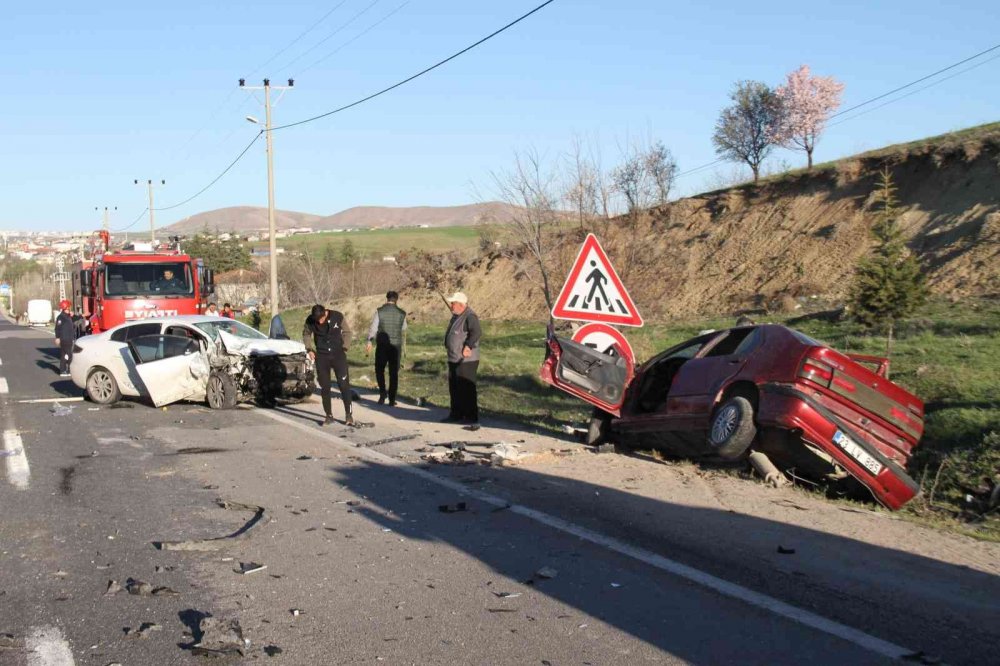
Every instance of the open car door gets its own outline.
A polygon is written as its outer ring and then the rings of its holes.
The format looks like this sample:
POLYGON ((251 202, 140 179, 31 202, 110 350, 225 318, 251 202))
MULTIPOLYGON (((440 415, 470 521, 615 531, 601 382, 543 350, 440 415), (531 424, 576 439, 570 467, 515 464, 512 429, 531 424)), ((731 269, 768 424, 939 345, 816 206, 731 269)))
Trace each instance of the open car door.
POLYGON ((197 340, 185 337, 168 335, 148 335, 130 339, 128 344, 137 372, 153 404, 158 407, 181 400, 204 394, 209 370, 208 365, 197 340))
POLYGON ((291 339, 287 332, 286 328, 280 315, 276 315, 272 317, 269 327, 268 337, 271 339, 286 340, 291 339))
POLYGON ((547 353, 539 375, 543 381, 585 401, 614 416, 620 416, 626 388, 632 380, 634 369, 632 364, 623 354, 613 355, 605 354, 585 345, 550 334, 547 341, 547 353))

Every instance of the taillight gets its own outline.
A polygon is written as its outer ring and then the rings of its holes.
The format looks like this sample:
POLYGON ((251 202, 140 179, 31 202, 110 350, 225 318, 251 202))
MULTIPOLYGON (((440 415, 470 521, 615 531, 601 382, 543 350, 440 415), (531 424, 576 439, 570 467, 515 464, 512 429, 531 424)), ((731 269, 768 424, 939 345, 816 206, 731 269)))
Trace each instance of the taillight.
POLYGON ((817 359, 807 357, 798 372, 798 376, 810 380, 823 386, 828 388, 833 378, 833 366, 817 359))

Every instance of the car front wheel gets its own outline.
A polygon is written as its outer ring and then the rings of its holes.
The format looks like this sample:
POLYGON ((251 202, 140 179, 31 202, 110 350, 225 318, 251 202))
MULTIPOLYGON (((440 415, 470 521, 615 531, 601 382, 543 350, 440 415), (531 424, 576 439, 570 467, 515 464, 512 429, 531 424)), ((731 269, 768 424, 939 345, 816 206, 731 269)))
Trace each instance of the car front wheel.
POLYGON ((230 409, 236 406, 237 400, 237 388, 235 380, 229 375, 225 373, 217 371, 213 371, 209 376, 206 395, 208 404, 212 409, 230 409))
POLYGON ((103 405, 109 405, 118 401, 121 397, 121 393, 113 374, 108 370, 102 367, 97 367, 92 370, 88 376, 86 384, 86 393, 88 398, 95 403, 103 405))
POLYGON ((708 440, 709 446, 714 454, 726 460, 734 460, 743 455, 750 446, 756 435, 756 427, 754 423, 754 411, 751 402, 743 396, 735 396, 728 399, 718 406, 713 415, 708 440))

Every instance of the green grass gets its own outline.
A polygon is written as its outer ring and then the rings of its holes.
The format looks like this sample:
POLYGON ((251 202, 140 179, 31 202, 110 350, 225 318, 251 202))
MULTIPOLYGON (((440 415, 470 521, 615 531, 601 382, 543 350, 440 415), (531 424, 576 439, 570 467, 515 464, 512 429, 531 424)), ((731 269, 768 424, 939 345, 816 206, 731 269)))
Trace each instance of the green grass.
MULTIPOLYGON (((380 230, 365 230, 346 232, 325 232, 297 235, 278 240, 278 245, 289 251, 309 253, 321 258, 329 245, 339 254, 342 245, 349 239, 358 253, 363 257, 378 260, 383 256, 394 255, 404 250, 414 249, 440 252, 478 248, 480 227, 474 226, 455 227, 425 228, 399 228, 380 230)), ((268 244, 264 241, 252 245, 258 249, 266 249, 268 244)))
MULTIPOLYGON (((961 474, 969 478, 1000 473, 1000 469, 981 469, 963 461, 969 455, 991 454, 996 447, 983 439, 991 431, 1000 432, 1000 303, 967 301, 959 304, 933 302, 899 325, 891 363, 891 378, 924 400, 927 413, 925 435, 913 459, 909 472, 926 487, 925 498, 909 504, 906 515, 969 531, 988 538, 1000 539, 1000 518, 995 511, 991 517, 970 527, 958 519, 967 519, 962 506, 961 474), (947 459, 931 505, 929 493, 940 466, 947 459)), ((582 425, 590 416, 589 406, 541 383, 537 374, 544 355, 545 322, 484 321, 480 378, 480 405, 483 413, 515 421, 542 431, 556 432, 563 423, 582 425)), ((448 405, 442 322, 411 326, 400 381, 401 399, 424 397, 436 405, 448 405)), ((881 355, 885 352, 885 339, 865 332, 857 323, 816 318, 791 319, 795 328, 842 351, 881 355)), ((705 329, 729 326, 732 318, 664 322, 625 332, 639 359, 644 359, 705 329)), ((348 354, 355 385, 365 374, 374 381, 373 358, 363 356, 363 336, 356 342, 348 354)), ((282 313, 289 330, 296 338, 306 314, 302 308, 282 313)), ((985 464, 996 466, 987 455, 985 464)))

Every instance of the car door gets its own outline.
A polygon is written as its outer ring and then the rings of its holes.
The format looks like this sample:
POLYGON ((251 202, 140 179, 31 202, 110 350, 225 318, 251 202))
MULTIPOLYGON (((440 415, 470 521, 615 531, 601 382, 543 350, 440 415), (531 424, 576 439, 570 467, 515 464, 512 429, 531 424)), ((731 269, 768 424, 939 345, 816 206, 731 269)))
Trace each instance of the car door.
POLYGON ((196 339, 186 337, 165 335, 148 335, 130 339, 128 344, 137 372, 148 396, 157 407, 184 399, 204 394, 207 375, 207 365, 196 339))
POLYGON ((626 388, 633 377, 634 367, 627 357, 620 355, 612 356, 565 338, 549 335, 546 358, 539 375, 543 381, 583 400, 614 416, 620 416, 626 388))
POLYGON ((692 427, 707 426, 718 395, 725 385, 742 370, 746 364, 748 355, 758 344, 760 337, 760 329, 756 327, 733 328, 702 350, 698 356, 685 363, 677 373, 667 398, 667 410, 673 419, 682 419, 692 427))
POLYGON ((130 324, 115 329, 109 337, 110 342, 118 344, 111 345, 111 352, 107 360, 107 367, 115 376, 123 392, 127 395, 138 395, 141 391, 141 380, 136 370, 135 360, 129 349, 128 341, 144 336, 159 334, 161 329, 161 322, 143 322, 130 324))

